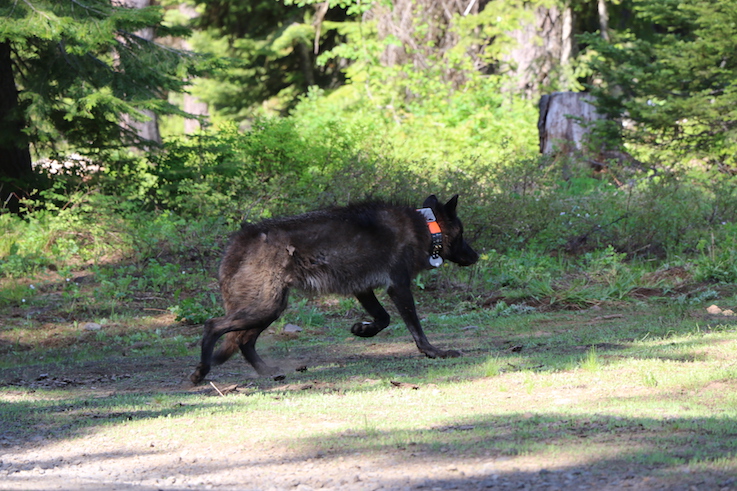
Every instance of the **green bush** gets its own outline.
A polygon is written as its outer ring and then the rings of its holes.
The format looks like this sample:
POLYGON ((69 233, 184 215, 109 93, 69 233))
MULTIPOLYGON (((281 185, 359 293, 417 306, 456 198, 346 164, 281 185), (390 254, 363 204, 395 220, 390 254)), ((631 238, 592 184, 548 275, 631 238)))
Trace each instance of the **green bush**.
POLYGON ((187 138, 173 138, 166 142, 164 152, 155 158, 147 172, 152 178, 147 194, 149 200, 157 207, 171 209, 186 217, 207 215, 228 217, 232 219, 258 219, 275 215, 299 212, 366 194, 366 184, 375 180, 374 165, 352 146, 349 134, 341 133, 338 128, 325 128, 321 136, 299 131, 294 121, 287 118, 264 118, 254 122, 249 130, 241 132, 233 125, 227 125, 187 138))
POLYGON ((729 224, 724 223, 718 231, 712 233, 710 237, 704 237, 697 246, 698 254, 694 261, 694 278, 698 281, 732 283, 737 282, 737 252, 734 247, 737 242, 737 224, 733 223, 729 224))
POLYGON ((217 300, 213 294, 208 297, 201 295, 197 298, 187 298, 183 299, 176 305, 170 307, 169 310, 176 316, 175 319, 178 322, 183 322, 189 324, 202 324, 207 320, 214 317, 222 316, 224 312, 222 308, 218 305, 217 300))

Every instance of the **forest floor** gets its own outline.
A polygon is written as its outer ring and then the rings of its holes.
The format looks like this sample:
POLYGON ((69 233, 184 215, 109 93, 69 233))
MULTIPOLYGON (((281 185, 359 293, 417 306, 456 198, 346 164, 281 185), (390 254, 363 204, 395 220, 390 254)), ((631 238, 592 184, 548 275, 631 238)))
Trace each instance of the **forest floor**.
MULTIPOLYGON (((166 330, 168 339, 186 340, 186 353, 173 354, 159 347, 155 338, 102 338, 100 334, 38 316, 35 328, 44 330, 44 343, 53 360, 38 350, 25 351, 20 340, 13 348, 0 342, 6 362, 0 370, 0 490, 156 490, 201 489, 241 490, 380 489, 541 489, 635 489, 702 490, 737 489, 734 355, 737 351, 737 335, 732 324, 722 324, 711 333, 687 334, 654 344, 648 360, 632 355, 625 344, 642 347, 631 335, 614 344, 616 322, 635 327, 650 321, 652 312, 617 307, 576 312, 551 312, 544 315, 495 320, 488 326, 470 326, 427 333, 438 346, 460 348, 466 356, 452 360, 429 360, 420 355, 401 324, 370 341, 354 339, 342 328, 313 329, 289 336, 273 333, 263 336, 264 356, 285 368, 286 380, 261 379, 238 357, 213 370, 204 383, 194 387, 187 379, 197 361, 199 326, 181 325, 166 311, 151 317, 145 330, 166 330), (606 342, 563 344, 561 336, 591 336, 584 333, 609 333, 606 342), (82 344, 93 348, 106 342, 106 356, 71 356, 82 344), (593 367, 584 367, 594 345, 600 356, 593 367), (549 367, 565 356, 576 360, 577 365, 549 367), (669 376, 681 373, 691 379, 669 382, 669 376), (693 379, 700 370, 714 376, 693 379), (485 364, 488 373, 469 371, 485 364)), ((29 320, 12 308, 0 318, 6 333, 22 333, 9 327, 29 320)), ((133 318, 100 327, 120 334, 133 328, 133 318)), ((704 326, 703 315, 693 322, 685 315, 684 322, 704 326)))
MULTIPOLYGON (((325 452, 249 438, 232 445, 228 440, 205 439, 182 442, 175 436, 170 440, 162 439, 162 433, 127 434, 125 438, 103 427, 69 439, 53 437, 40 428, 27 441, 18 441, 6 436, 0 437, 0 490, 163 490, 196 489, 251 490, 313 489, 390 490, 419 489, 437 490, 456 489, 604 490, 634 489, 700 490, 737 489, 737 477, 726 470, 697 471, 684 464, 674 472, 660 473, 657 465, 613 460, 592 463, 586 454, 537 455, 533 454, 485 455, 441 448, 428 450, 397 447, 372 450, 325 452)), ((176 395, 200 394, 215 398, 223 397, 209 383, 194 388, 184 380, 192 358, 166 358, 157 360, 106 361, 86 363, 73 370, 49 374, 39 381, 39 370, 54 369, 41 365, 22 370, 3 370, 0 374, 0 383, 16 386, 20 397, 27 392, 46 387, 74 391, 77 397, 96 399, 127 392, 176 395)), ((623 438, 629 441, 638 440, 637 434, 599 433, 592 448, 600 449, 608 444, 620 450, 623 438)), ((268 382, 268 390, 277 393, 293 391, 322 390, 318 382, 303 384, 268 382)), ((573 389, 567 394, 551 388, 550 393, 537 392, 536 400, 557 400, 572 396, 585 397, 589 390, 573 389)), ((227 387, 236 395, 240 389, 229 382, 238 378, 231 373, 220 379, 216 386, 227 387)), ((462 435, 473 428, 459 425, 439 430, 462 435)), ((105 419, 111 416, 91 411, 83 417, 105 419)), ((188 427, 184 423, 175 430, 186 434, 188 427)), ((737 384, 724 389, 735 390, 737 384)), ((649 430, 642 429, 645 438, 649 430)))

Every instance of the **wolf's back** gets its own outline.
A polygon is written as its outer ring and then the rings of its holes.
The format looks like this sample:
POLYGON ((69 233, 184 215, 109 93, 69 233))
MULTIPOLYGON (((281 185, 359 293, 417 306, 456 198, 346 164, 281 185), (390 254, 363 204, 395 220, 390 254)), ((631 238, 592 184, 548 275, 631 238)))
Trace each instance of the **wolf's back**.
POLYGON ((229 282, 236 275, 248 275, 263 282, 265 276, 281 279, 287 287, 295 287, 319 293, 349 294, 390 285, 390 271, 399 263, 419 272, 422 268, 427 247, 423 240, 424 224, 421 218, 413 209, 381 203, 364 203, 345 207, 318 211, 290 217, 271 219, 253 224, 246 224, 233 237, 226 250, 220 270, 221 283, 229 282))

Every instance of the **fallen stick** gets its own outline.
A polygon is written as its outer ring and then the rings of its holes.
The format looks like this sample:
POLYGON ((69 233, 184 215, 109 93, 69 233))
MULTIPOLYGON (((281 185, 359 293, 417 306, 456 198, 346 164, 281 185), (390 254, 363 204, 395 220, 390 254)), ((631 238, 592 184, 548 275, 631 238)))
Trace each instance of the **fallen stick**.
POLYGON ((210 385, 217 391, 220 396, 224 396, 224 395, 212 381, 209 381, 210 385))

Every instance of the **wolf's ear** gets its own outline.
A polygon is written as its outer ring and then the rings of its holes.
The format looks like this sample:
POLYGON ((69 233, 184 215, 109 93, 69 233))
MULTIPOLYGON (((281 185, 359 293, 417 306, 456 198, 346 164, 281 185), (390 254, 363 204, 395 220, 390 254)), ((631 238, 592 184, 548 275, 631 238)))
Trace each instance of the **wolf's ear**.
POLYGON ((431 195, 424 201, 423 206, 423 208, 436 208, 439 206, 439 202, 436 196, 435 195, 431 195))
POLYGON ((460 195, 456 194, 445 204, 445 209, 447 213, 450 217, 455 217, 456 215, 456 210, 458 202, 458 198, 459 196, 460 195))

